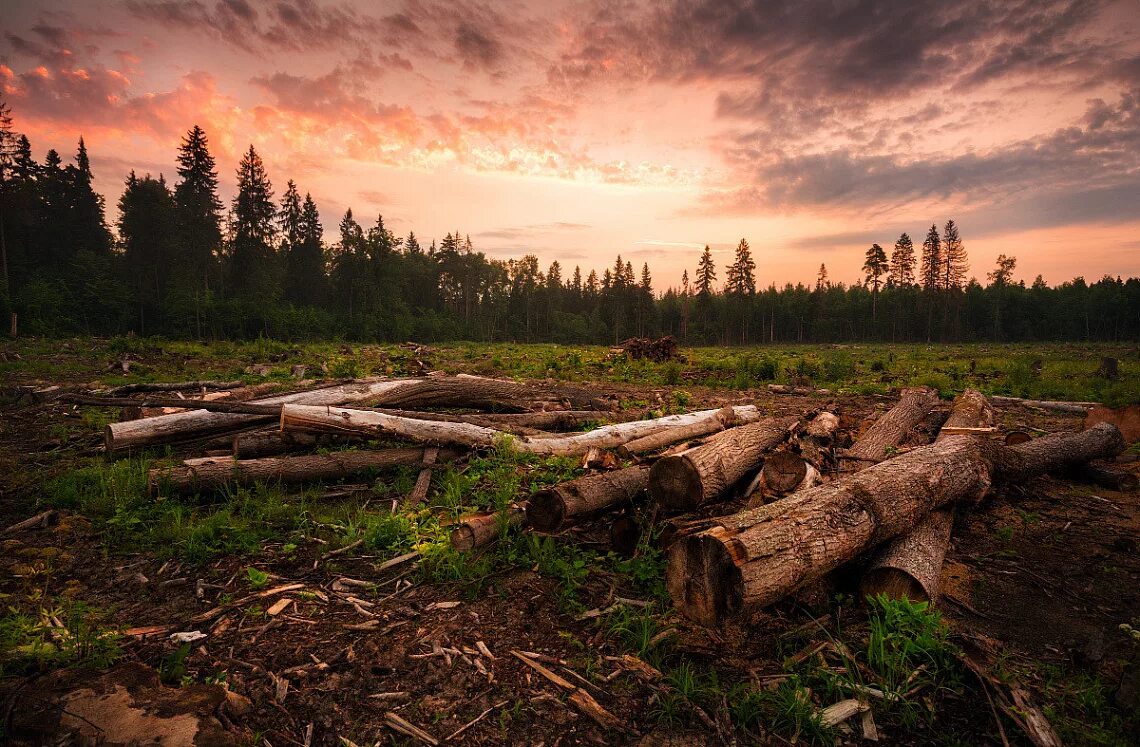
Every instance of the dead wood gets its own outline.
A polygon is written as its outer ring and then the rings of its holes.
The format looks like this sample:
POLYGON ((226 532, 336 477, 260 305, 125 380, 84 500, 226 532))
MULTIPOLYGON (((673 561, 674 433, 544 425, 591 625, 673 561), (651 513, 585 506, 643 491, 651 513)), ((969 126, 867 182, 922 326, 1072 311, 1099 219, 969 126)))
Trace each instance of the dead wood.
POLYGON ((1084 464, 1080 464, 1068 470, 1065 474, 1072 479, 1093 484, 1108 489, 1123 492, 1133 491, 1140 487, 1140 478, 1134 473, 1106 463, 1102 461, 1095 461, 1084 464))
POLYGON ((733 407, 729 406, 718 411, 714 417, 693 423, 687 426, 665 430, 629 442, 619 447, 618 451, 622 456, 629 457, 639 454, 656 451, 667 446, 716 433, 737 424, 736 413, 733 407))
POLYGON ((1086 415, 1091 408, 1098 407, 1100 403, 1092 402, 1078 402, 1035 400, 997 395, 993 395, 989 398, 994 404, 1003 405, 1016 405, 1073 414, 1086 415))
POLYGON ((198 381, 168 382, 138 382, 96 391, 98 395, 115 397, 142 392, 160 392, 206 390, 232 390, 244 386, 245 382, 238 380, 231 381, 202 380, 198 381))
POLYGON ((450 534, 451 545, 456 551, 465 552, 489 544, 507 532, 520 528, 525 522, 525 506, 513 505, 502 512, 481 513, 467 516, 452 526, 450 534))
POLYGON ((930 411, 938 401, 937 393, 927 387, 903 389, 896 405, 876 420, 851 448, 843 455, 857 463, 853 468, 858 469, 889 457, 889 450, 901 444, 911 430, 917 426, 930 411))
POLYGON ((649 491, 651 499, 664 508, 673 511, 692 510, 701 505, 720 499, 730 487, 750 472, 760 467, 764 454, 786 439, 800 421, 795 417, 777 417, 763 419, 753 423, 728 430, 715 440, 677 455, 663 458, 654 464, 649 475, 649 491))
POLYGON ((632 504, 637 497, 643 493, 647 484, 649 468, 644 466, 637 466, 610 472, 590 475, 544 489, 535 493, 527 503, 526 514, 527 523, 535 529, 545 532, 558 532, 595 515, 620 506, 632 504))

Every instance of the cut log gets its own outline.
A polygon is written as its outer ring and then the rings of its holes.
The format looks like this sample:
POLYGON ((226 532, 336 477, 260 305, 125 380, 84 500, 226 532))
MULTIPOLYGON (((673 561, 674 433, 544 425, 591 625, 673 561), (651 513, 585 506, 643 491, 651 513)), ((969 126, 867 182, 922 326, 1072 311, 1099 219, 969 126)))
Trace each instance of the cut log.
POLYGON ((453 526, 450 533, 450 541, 454 550, 465 552, 486 545, 501 537, 504 531, 508 532, 520 528, 525 522, 525 506, 514 505, 502 512, 481 513, 468 516, 462 519, 453 526))
POLYGON ((643 466, 636 466, 620 470, 587 476, 538 491, 528 501, 526 509, 527 524, 540 531, 547 532, 561 531, 588 518, 608 510, 632 503, 645 489, 650 468, 643 466))
POLYGON ((816 389, 812 387, 797 386, 773 384, 768 384, 767 388, 770 393, 777 394, 807 396, 819 394, 822 395, 830 394, 830 390, 826 389, 816 389))
POLYGON ((815 416, 805 427, 805 435, 824 443, 832 441, 838 431, 840 424, 840 420, 838 416, 830 412, 824 411, 815 416))
POLYGON ((420 472, 411 492, 402 500, 402 505, 414 506, 426 500, 430 484, 432 469, 431 465, 435 465, 439 452, 439 447, 426 447, 424 451, 423 461, 426 466, 420 472))
POLYGON ((422 465, 425 451, 420 448, 400 448, 371 451, 345 451, 332 453, 245 460, 211 457, 186 460, 179 466, 152 468, 147 476, 151 495, 168 494, 209 493, 231 484, 248 486, 260 482, 292 483, 310 481, 336 479, 366 471, 402 465, 422 465))
POLYGON ((764 488, 773 493, 781 495, 792 491, 800 485, 808 474, 808 465, 802 457, 787 451, 781 451, 770 455, 764 462, 760 474, 760 479, 764 488))
POLYGON ((281 403, 291 403, 312 405, 337 404, 369 400, 391 391, 416 383, 416 379, 395 379, 391 380, 368 380, 264 398, 240 405, 246 407, 253 405, 271 405, 272 412, 264 414, 242 414, 238 412, 210 412, 200 409, 158 417, 110 424, 105 431, 106 450, 110 453, 130 448, 182 441, 225 432, 260 423, 273 422, 281 403))
POLYGON ((1098 461, 1079 465, 1071 469, 1068 474, 1072 479, 1093 484, 1108 489, 1123 492, 1135 491, 1140 485, 1140 480, 1135 473, 1098 461))
MULTIPOLYGON (((891 598, 904 598, 914 601, 935 602, 939 596, 942 565, 949 545, 953 521, 953 508, 933 510, 914 530, 887 542, 873 557, 861 581, 862 596, 886 595, 891 598)), ((956 435, 970 437, 968 431, 979 430, 984 431, 994 422, 994 413, 985 396, 975 390, 968 390, 955 399, 950 415, 936 441, 943 441, 956 435)))
POLYGON ((231 446, 233 457, 239 459, 248 459, 279 455, 294 451, 315 448, 318 442, 318 437, 312 434, 298 433, 284 433, 278 430, 270 431, 255 431, 235 435, 231 440, 231 446))
MULTIPOLYGON (((685 426, 717 417, 719 410, 708 410, 679 415, 672 415, 652 420, 634 421, 609 425, 591 431, 557 436, 538 437, 534 436, 515 437, 500 430, 466 423, 445 423, 393 416, 377 411, 287 404, 281 410, 281 429, 287 431, 303 431, 327 433, 355 433, 371 436, 399 437, 430 444, 451 444, 472 447, 490 447, 505 440, 521 452, 555 456, 582 456, 592 448, 609 449, 661 430, 685 426)), ((760 416, 755 406, 739 406, 734 409, 736 418, 744 423, 754 421, 760 416)))
POLYGON ((432 376, 414 380, 415 383, 385 393, 378 403, 384 406, 405 408, 442 407, 467 407, 477 409, 497 409, 519 413, 537 407, 543 409, 565 409, 565 405, 585 409, 609 409, 608 404, 597 397, 593 391, 584 387, 566 385, 526 384, 509 380, 459 374, 455 376, 432 376))
POLYGON ((1024 431, 1011 431, 1006 434, 1004 440, 1005 446, 1012 446, 1028 442, 1028 441, 1032 440, 1032 436, 1028 433, 1024 431))
POLYGON ((969 436, 958 436, 918 448, 828 484, 807 490, 779 502, 710 520, 715 524, 701 533, 676 539, 669 551, 666 582, 675 604, 686 616, 702 624, 716 625, 743 610, 766 606, 852 559, 869 548, 913 530, 930 511, 941 506, 978 500, 988 489, 993 478, 1018 480, 1080 461, 1111 456, 1123 449, 1123 439, 1113 425, 1102 424, 1087 432, 1067 435, 1028 453, 1016 453, 1047 439, 1009 448, 969 436))
POLYGON ((244 386, 245 382, 238 380, 230 381, 203 380, 199 381, 167 382, 141 382, 133 383, 98 391, 97 394, 105 396, 121 396, 141 392, 191 391, 210 390, 232 390, 244 386))
POLYGON ((846 457, 854 461, 864 463, 855 465, 855 470, 888 458, 890 449, 899 445, 911 430, 920 423, 938 401, 937 393, 930 388, 921 387, 904 389, 896 405, 876 420, 870 427, 846 453, 846 457))
POLYGON ((721 498, 732 485, 749 473, 760 467, 764 454, 785 440, 800 421, 795 417, 775 417, 765 419, 726 431, 716 440, 674 456, 666 457, 654 463, 649 476, 649 491, 651 499, 664 508, 673 511, 687 511, 721 498))
POLYGON ((1076 402, 1035 400, 997 395, 993 395, 989 398, 994 404, 1003 405, 1017 405, 1066 413, 1086 415, 1091 408, 1098 407, 1101 403, 1091 402, 1076 402))
POLYGON ((716 416, 681 427, 665 430, 629 442, 618 448, 620 453, 627 458, 634 455, 656 451, 664 447, 685 441, 706 436, 736 425, 736 411, 730 406, 717 411, 716 416))

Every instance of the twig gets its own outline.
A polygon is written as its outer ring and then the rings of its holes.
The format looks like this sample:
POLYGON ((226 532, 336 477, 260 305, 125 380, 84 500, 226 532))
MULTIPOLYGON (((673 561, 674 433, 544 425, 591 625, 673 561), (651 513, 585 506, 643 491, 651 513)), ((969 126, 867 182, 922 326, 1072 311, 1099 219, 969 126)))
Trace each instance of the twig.
POLYGON ((501 707, 510 701, 505 700, 493 705, 484 711, 478 716, 449 735, 443 740, 448 743, 460 735, 469 728, 484 718, 494 710, 501 707))

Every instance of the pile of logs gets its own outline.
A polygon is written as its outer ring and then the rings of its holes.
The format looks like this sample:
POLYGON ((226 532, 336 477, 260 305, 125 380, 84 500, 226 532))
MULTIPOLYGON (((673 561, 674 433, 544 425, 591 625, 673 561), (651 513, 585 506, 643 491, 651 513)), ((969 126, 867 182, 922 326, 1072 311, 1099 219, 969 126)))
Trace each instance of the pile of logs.
POLYGON ((672 335, 656 339, 644 338, 629 338, 613 348, 612 352, 626 355, 633 360, 645 359, 657 363, 666 362, 677 358, 679 346, 677 341, 672 335))
POLYGON ((468 516, 453 525, 451 539, 456 550, 471 551, 512 531, 561 532, 605 514, 620 514, 610 530, 616 548, 639 536, 656 537, 669 552, 665 582, 677 609, 697 623, 713 625, 780 600, 846 564, 858 564, 862 592, 935 600, 956 511, 965 510, 995 489, 1050 472, 1130 488, 1136 480, 1104 461, 1120 453, 1126 445, 1118 427, 1104 421, 1083 431, 1032 438, 1020 433, 1000 438, 990 400, 976 390, 955 398, 937 436, 939 397, 932 389, 904 389, 896 402, 856 436, 830 408, 788 416, 768 416, 751 404, 622 422, 593 391, 578 387, 467 376, 430 375, 416 378, 358 380, 242 400, 239 387, 195 382, 67 396, 72 402, 120 407, 132 414, 165 407, 163 414, 114 423, 106 428, 106 450, 111 456, 142 447, 184 443, 204 444, 207 456, 151 469, 150 489, 154 495, 208 493, 232 484, 333 480, 400 464, 422 470, 407 501, 420 502, 427 496, 433 465, 463 459, 468 450, 507 445, 523 453, 584 458, 589 474, 542 490, 501 512, 468 516), (652 534, 637 521, 663 521, 652 534), (190 400, 180 393, 195 388, 203 395, 190 400), (589 430, 579 430, 588 423, 615 421, 589 430))

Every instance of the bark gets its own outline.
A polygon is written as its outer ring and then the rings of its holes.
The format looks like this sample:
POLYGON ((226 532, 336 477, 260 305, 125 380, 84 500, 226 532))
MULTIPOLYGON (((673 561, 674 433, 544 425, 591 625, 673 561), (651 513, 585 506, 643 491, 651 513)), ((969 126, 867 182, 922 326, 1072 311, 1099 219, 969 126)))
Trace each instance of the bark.
MULTIPOLYGON (((949 545, 953 520, 953 508, 934 510, 912 531, 890 541, 877 551, 861 581, 861 591, 864 596, 886 595, 891 598, 905 598, 915 601, 935 602, 939 596, 942 565, 949 545)), ((949 417, 935 442, 940 442, 957 437, 951 431, 957 428, 986 428, 994 423, 994 413, 986 397, 976 390, 967 390, 955 400, 949 417)))
MULTIPOLYGON (((281 430, 329 433, 354 433, 375 437, 382 436, 404 438, 423 443, 460 445, 470 447, 490 447, 505 440, 521 452, 552 456, 582 456, 592 448, 609 449, 661 430, 684 426, 716 417, 719 411, 709 410, 648 420, 611 424, 588 432, 542 437, 533 436, 515 437, 501 430, 467 423, 443 423, 388 415, 382 412, 334 407, 321 407, 287 404, 281 409, 281 430)), ((754 406, 739 406, 734 408, 737 419, 744 421, 756 420, 760 415, 754 406)))
POLYGON ((98 394, 105 396, 121 396, 141 392, 197 391, 205 389, 212 390, 232 390, 244 386, 244 382, 239 380, 231 381, 202 380, 200 381, 170 382, 162 383, 137 382, 99 391, 98 394))
POLYGON ((631 504, 646 488, 650 468, 643 466, 636 466, 615 471, 586 476, 538 491, 529 500, 526 510, 527 523, 535 529, 545 532, 558 532, 593 516, 619 506, 631 504))
POLYGON ((937 393, 930 389, 923 387, 903 389, 897 404, 874 422, 870 427, 847 452, 846 456, 855 461, 864 463, 855 465, 855 469, 886 459, 889 455, 888 450, 899 445, 911 430, 920 423, 938 401, 937 393))
POLYGON ((666 582, 676 606, 688 617, 712 626, 743 610, 765 606, 851 560, 869 548, 913 530, 928 513, 938 507, 980 499, 995 479, 1016 481, 1079 461, 1111 456, 1123 449, 1123 438, 1115 427, 1105 423, 1082 433, 1042 439, 1010 448, 967 436, 958 436, 918 448, 828 484, 804 491, 782 501, 711 520, 714 525, 700 533, 676 539, 669 552, 666 582), (1046 439, 1051 443, 1028 450, 1046 439))
POLYGON ((186 460, 181 465, 150 469, 148 482, 151 495, 162 493, 185 494, 198 492, 208 493, 230 484, 247 486, 260 482, 292 483, 319 480, 336 479, 370 470, 402 465, 419 465, 423 463, 424 451, 420 448, 401 448, 375 451, 347 451, 323 454, 244 460, 235 460, 231 458, 203 458, 186 460))
POLYGON ((715 417, 696 422, 688 426, 675 428, 663 431, 631 441, 619 448, 619 453, 626 457, 654 451, 681 442, 710 435, 731 427, 737 423, 734 409, 730 406, 720 409, 715 417))
POLYGON ((411 492, 402 500, 402 505, 409 505, 414 506, 426 500, 430 484, 432 472, 432 465, 436 463, 439 452, 439 447, 426 447, 424 451, 423 461, 426 466, 421 470, 411 492))
POLYGON ((249 409, 236 409, 225 413, 223 403, 211 403, 213 409, 224 410, 212 412, 200 409, 152 418, 109 424, 105 432, 106 450, 110 453, 130 448, 189 440, 274 421, 282 404, 287 403, 314 405, 328 405, 363 401, 380 397, 384 393, 418 382, 414 379, 396 379, 392 380, 367 380, 264 398, 245 403, 229 404, 230 408, 246 408, 262 406, 265 414, 249 409))
POLYGON ((821 395, 830 394, 830 390, 824 389, 817 389, 810 387, 795 386, 774 384, 770 384, 766 387, 771 394, 784 394, 806 396, 821 394, 821 395))
POLYGON ((525 506, 513 505, 504 511, 498 512, 474 514, 463 519, 453 526, 450 535, 451 546, 457 551, 464 552, 486 545, 501 537, 504 531, 508 532, 521 527, 525 521, 525 506))
POLYGON ((235 435, 230 442, 233 457, 239 459, 246 459, 280 455, 291 451, 315 448, 319 439, 313 434, 291 433, 283 433, 279 431, 254 431, 235 435))
POLYGON ((791 452, 781 451, 771 455, 765 460, 760 473, 760 479, 763 487, 772 493, 781 495, 792 491, 801 484, 808 474, 808 465, 803 458, 791 452))
POLYGON ((1058 412, 1075 414, 1086 415, 1089 409, 1099 406, 1099 403, 1091 402, 1075 402, 1032 400, 998 395, 989 397, 994 404, 1003 405, 1019 405, 1058 412))
POLYGON ((415 383, 387 393, 381 402, 383 406, 408 408, 441 407, 468 407, 476 409, 500 409, 514 412, 527 410, 544 405, 543 410, 566 405, 586 409, 609 409, 608 405, 587 388, 564 385, 524 384, 509 380, 459 374, 453 377, 435 376, 415 380, 415 383))

